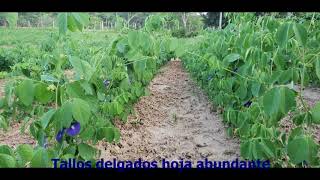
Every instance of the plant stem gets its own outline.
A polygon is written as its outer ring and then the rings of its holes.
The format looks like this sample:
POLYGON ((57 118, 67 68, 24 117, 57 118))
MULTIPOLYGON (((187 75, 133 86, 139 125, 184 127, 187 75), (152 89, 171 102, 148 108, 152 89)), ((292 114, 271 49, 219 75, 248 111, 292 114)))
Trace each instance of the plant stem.
POLYGON ((300 92, 299 97, 302 103, 304 110, 307 111, 308 109, 304 101, 302 96, 303 92, 304 80, 305 69, 304 56, 304 50, 303 48, 302 54, 303 68, 302 67, 301 79, 300 92))
POLYGON ((58 92, 59 88, 59 84, 58 82, 56 89, 56 98, 55 109, 58 109, 58 92))
POLYGON ((315 13, 313 13, 312 18, 309 25, 308 30, 309 32, 311 25, 312 23, 313 25, 315 13))

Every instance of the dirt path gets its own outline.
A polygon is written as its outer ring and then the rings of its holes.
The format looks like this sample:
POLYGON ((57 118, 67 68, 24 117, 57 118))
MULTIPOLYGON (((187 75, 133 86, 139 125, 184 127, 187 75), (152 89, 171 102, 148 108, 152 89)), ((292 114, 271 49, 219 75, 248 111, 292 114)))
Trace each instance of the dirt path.
POLYGON ((180 61, 171 61, 162 69, 149 85, 150 96, 142 97, 135 107, 136 116, 129 117, 127 124, 119 125, 122 135, 120 143, 116 145, 101 143, 99 147, 102 151, 101 158, 108 159, 116 158, 119 160, 136 160, 140 158, 150 161, 156 160, 159 161, 163 158, 167 160, 178 160, 183 159, 195 162, 207 158, 210 160, 232 160, 239 157, 239 146, 236 139, 228 139, 221 119, 217 112, 214 112, 207 98, 197 86, 194 82, 191 81, 186 72, 182 69, 180 61), (140 123, 133 123, 140 119, 140 123))
POLYGON ((5 93, 5 83, 6 83, 5 79, 0 79, 0 97, 3 97, 5 93))

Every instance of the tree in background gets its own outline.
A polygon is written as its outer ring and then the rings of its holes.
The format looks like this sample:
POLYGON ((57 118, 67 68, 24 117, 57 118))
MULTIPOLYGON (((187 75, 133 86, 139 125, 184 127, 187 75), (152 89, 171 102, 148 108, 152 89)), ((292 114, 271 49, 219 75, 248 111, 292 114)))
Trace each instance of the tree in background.
MULTIPOLYGON (((89 23, 86 29, 93 29, 97 30, 106 29, 117 29, 126 28, 139 29, 145 26, 145 22, 149 16, 156 16, 152 18, 160 18, 162 23, 161 24, 163 30, 169 30, 174 33, 179 34, 183 37, 187 34, 191 34, 202 29, 203 27, 202 17, 197 13, 182 12, 162 13, 135 12, 134 12, 89 12, 90 19, 89 23)), ((58 13, 53 12, 49 13, 43 12, 19 12, 17 17, 17 24, 13 26, 24 27, 53 28, 58 28, 58 20, 57 22, 58 13)), ((0 26, 7 26, 8 22, 3 15, 7 13, 2 13, 2 19, 0 15, 0 26)))
MULTIPOLYGON (((202 14, 204 25, 205 28, 209 27, 213 27, 217 28, 219 27, 220 17, 220 12, 207 12, 202 14)), ((223 11, 222 14, 222 21, 221 25, 223 29, 227 24, 228 20, 227 19, 224 15, 223 11)))
POLYGON ((191 37, 197 35, 199 31, 203 29, 203 25, 204 25, 202 21, 203 17, 198 13, 190 12, 180 12, 178 13, 173 13, 176 14, 172 17, 175 17, 177 22, 178 22, 178 28, 172 30, 172 35, 175 37, 191 37))
POLYGON ((9 27, 16 27, 18 18, 18 13, 0 13, 0 24, 1 22, 3 26, 5 26, 9 25, 9 27))

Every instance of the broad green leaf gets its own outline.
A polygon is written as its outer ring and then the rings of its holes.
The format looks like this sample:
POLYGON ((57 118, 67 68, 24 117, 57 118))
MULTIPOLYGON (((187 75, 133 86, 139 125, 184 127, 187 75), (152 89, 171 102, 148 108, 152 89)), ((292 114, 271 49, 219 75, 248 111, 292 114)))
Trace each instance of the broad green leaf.
POLYGON ((299 43, 303 46, 305 46, 307 41, 307 31, 304 27, 303 25, 296 23, 294 23, 293 28, 295 35, 296 38, 299 43))
POLYGON ((23 82, 19 84, 16 88, 16 93, 20 101, 26 106, 30 106, 32 103, 34 99, 35 91, 34 85, 32 80, 24 80, 23 82))
POLYGON ((247 94, 247 84, 245 83, 241 83, 240 86, 235 93, 236 93, 237 96, 242 100, 246 98, 247 94))
POLYGON ((43 74, 45 75, 41 75, 41 81, 52 82, 58 82, 60 81, 51 75, 49 74, 43 74))
POLYGON ((74 32, 78 30, 78 26, 76 21, 72 15, 68 14, 67 19, 67 27, 70 31, 74 32))
POLYGON ((128 42, 130 46, 130 47, 135 48, 139 48, 139 32, 137 31, 130 31, 128 34, 128 42))
POLYGON ((86 81, 84 81, 80 83, 81 86, 84 90, 87 95, 93 95, 94 93, 94 91, 91 84, 86 81))
POLYGON ((57 17, 59 26, 59 33, 63 35, 65 35, 67 31, 68 27, 67 23, 68 23, 67 21, 68 13, 59 13, 57 17))
MULTIPOLYGON (((273 61, 276 66, 278 70, 282 70, 286 69, 286 61, 285 57, 282 52, 277 50, 274 56, 273 61)), ((274 72, 273 74, 275 74, 274 72)))
POLYGON ((46 134, 43 129, 39 129, 36 134, 36 138, 39 146, 40 145, 41 147, 45 147, 44 146, 46 142, 46 134))
POLYGON ((71 124, 73 120, 73 109, 72 111, 73 105, 70 103, 72 102, 66 101, 60 108, 60 110, 58 116, 60 118, 56 120, 62 121, 61 122, 63 127, 67 128, 70 127, 71 124))
POLYGON ((286 84, 290 81, 291 81, 293 77, 292 75, 292 71, 291 69, 287 69, 289 70, 282 71, 278 79, 279 83, 282 84, 286 84))
MULTIPOLYGON (((119 129, 117 128, 112 129, 114 130, 114 141, 118 143, 120 140, 120 136, 121 134, 119 129)), ((111 138, 110 137, 110 139, 111 139, 111 138)))
POLYGON ((313 164, 317 157, 318 150, 317 145, 311 137, 303 136, 302 137, 298 137, 288 142, 288 146, 287 148, 289 157, 291 162, 295 163, 293 164, 298 164, 303 162, 305 161, 309 164, 313 164))
POLYGON ((16 150, 17 154, 17 158, 20 162, 23 168, 24 166, 25 168, 26 163, 30 162, 32 158, 33 154, 33 148, 28 144, 22 144, 18 146, 16 150))
POLYGON ((0 145, 0 154, 5 154, 13 156, 13 150, 7 145, 0 145))
POLYGON ((254 82, 251 87, 251 91, 252 95, 258 97, 260 90, 261 84, 258 82, 254 82))
POLYGON ((254 159, 253 156, 253 150, 254 142, 248 141, 244 142, 243 141, 240 145, 240 151, 241 155, 243 158, 251 160, 254 159))
POLYGON ((127 77, 122 80, 121 81, 119 85, 120 88, 124 90, 129 90, 130 86, 129 78, 127 77))
POLYGON ((40 102, 41 103, 45 104, 51 101, 54 96, 54 93, 52 91, 48 90, 46 85, 41 83, 39 83, 35 85, 35 96, 36 100, 40 102))
POLYGON ((47 153, 46 149, 45 149, 41 147, 40 147, 34 152, 31 162, 31 167, 35 167, 42 168, 48 167, 49 161, 48 153, 47 153))
POLYGON ((279 111, 280 101, 280 93, 278 89, 274 88, 265 93, 265 95, 263 97, 263 106, 264 110, 267 114, 271 116, 279 111))
POLYGON ((0 168, 14 168, 16 165, 16 161, 15 161, 14 157, 11 156, 7 154, 1 154, 0 152, 0 168))
POLYGON ((105 138, 107 142, 111 142, 110 143, 114 140, 115 136, 115 135, 114 131, 112 127, 103 127, 105 128, 100 128, 98 131, 97 137, 99 141, 100 140, 101 140, 105 138))
POLYGON ((6 132, 8 129, 8 127, 9 125, 5 118, 1 115, 0 116, 0 128, 3 128, 6 132))
POLYGON ((112 101, 112 106, 113 114, 115 115, 119 115, 123 112, 123 108, 122 104, 118 103, 120 102, 115 101, 113 103, 112 101))
POLYGON ((312 122, 316 124, 320 124, 320 102, 318 102, 311 110, 312 122))
POLYGON ((295 92, 287 87, 281 87, 280 90, 281 97, 280 106, 280 111, 284 114, 288 113, 293 107, 296 107, 296 103, 295 99, 296 95, 295 92))
POLYGON ((40 119, 41 124, 43 129, 47 129, 46 128, 50 122, 52 118, 56 111, 55 109, 52 109, 50 110, 44 114, 42 116, 40 119))
POLYGON ((83 27, 88 25, 90 22, 88 13, 71 13, 71 14, 75 20, 78 28, 78 30, 82 31, 83 27))
POLYGON ((95 128, 91 126, 88 126, 85 130, 84 129, 80 135, 81 139, 87 141, 85 140, 89 140, 93 139, 94 135, 95 137, 95 128))
POLYGON ((261 146, 263 151, 265 154, 267 158, 268 159, 275 158, 276 154, 276 149, 273 143, 269 140, 265 140, 267 139, 263 140, 260 142, 260 146, 261 146))
POLYGON ((80 123, 82 127, 85 127, 88 122, 91 115, 90 106, 87 102, 81 99, 77 98, 75 98, 72 103, 72 112, 74 119, 80 123))
POLYGON ((317 56, 317 59, 315 61, 315 68, 316 74, 319 80, 320 80, 320 60, 317 56))
POLYGON ((263 97, 263 101, 264 111, 270 116, 272 116, 280 113, 284 115, 285 114, 292 108, 296 106, 295 96, 296 96, 294 91, 286 87, 277 87, 267 91, 263 97))
POLYGON ((292 130, 288 138, 288 141, 292 141, 294 139, 298 137, 303 137, 305 133, 304 132, 303 128, 301 127, 302 126, 298 127, 292 130))
POLYGON ((87 80, 88 81, 90 80, 95 71, 95 69, 86 61, 80 59, 76 57, 70 57, 69 60, 71 64, 75 70, 78 75, 79 75, 81 79, 83 78, 87 80))
POLYGON ((78 147, 79 155, 86 160, 90 160, 90 159, 94 158, 94 157, 96 154, 96 149, 89 145, 84 143, 82 143, 78 145, 78 147))
POLYGON ((281 47, 284 47, 287 43, 289 39, 289 33, 291 26, 289 23, 285 23, 281 25, 278 29, 276 33, 276 39, 278 43, 281 47))
POLYGON ((70 154, 75 155, 77 149, 75 145, 70 145, 63 150, 63 154, 70 154))
POLYGON ((134 70, 136 74, 137 73, 139 74, 144 72, 146 67, 146 60, 140 60, 144 57, 140 57, 142 58, 137 60, 133 63, 134 70))
POLYGON ((227 55, 224 59, 223 61, 229 62, 233 62, 239 59, 240 57, 240 55, 235 53, 234 53, 227 55))
POLYGON ((0 108, 3 108, 5 105, 6 104, 5 99, 6 98, 2 97, 0 99, 0 108))
POLYGON ((66 91, 68 95, 69 96, 75 98, 81 98, 85 96, 85 92, 83 88, 82 89, 80 82, 78 81, 74 81, 76 82, 68 83, 66 86, 66 91))

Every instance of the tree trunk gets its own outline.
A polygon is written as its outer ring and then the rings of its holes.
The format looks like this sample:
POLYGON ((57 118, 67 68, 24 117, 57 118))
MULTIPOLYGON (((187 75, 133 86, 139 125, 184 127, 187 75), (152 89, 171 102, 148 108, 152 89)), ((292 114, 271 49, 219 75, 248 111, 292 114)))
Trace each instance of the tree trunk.
POLYGON ((106 18, 105 22, 105 26, 107 27, 108 30, 108 22, 106 18))
POLYGON ((222 16, 223 16, 222 12, 220 12, 219 21, 219 29, 222 29, 222 16))
POLYGON ((40 15, 40 26, 43 27, 42 15, 40 15))
POLYGON ((182 20, 184 28, 186 29, 187 27, 187 23, 188 17, 186 12, 184 12, 182 16, 182 20))

